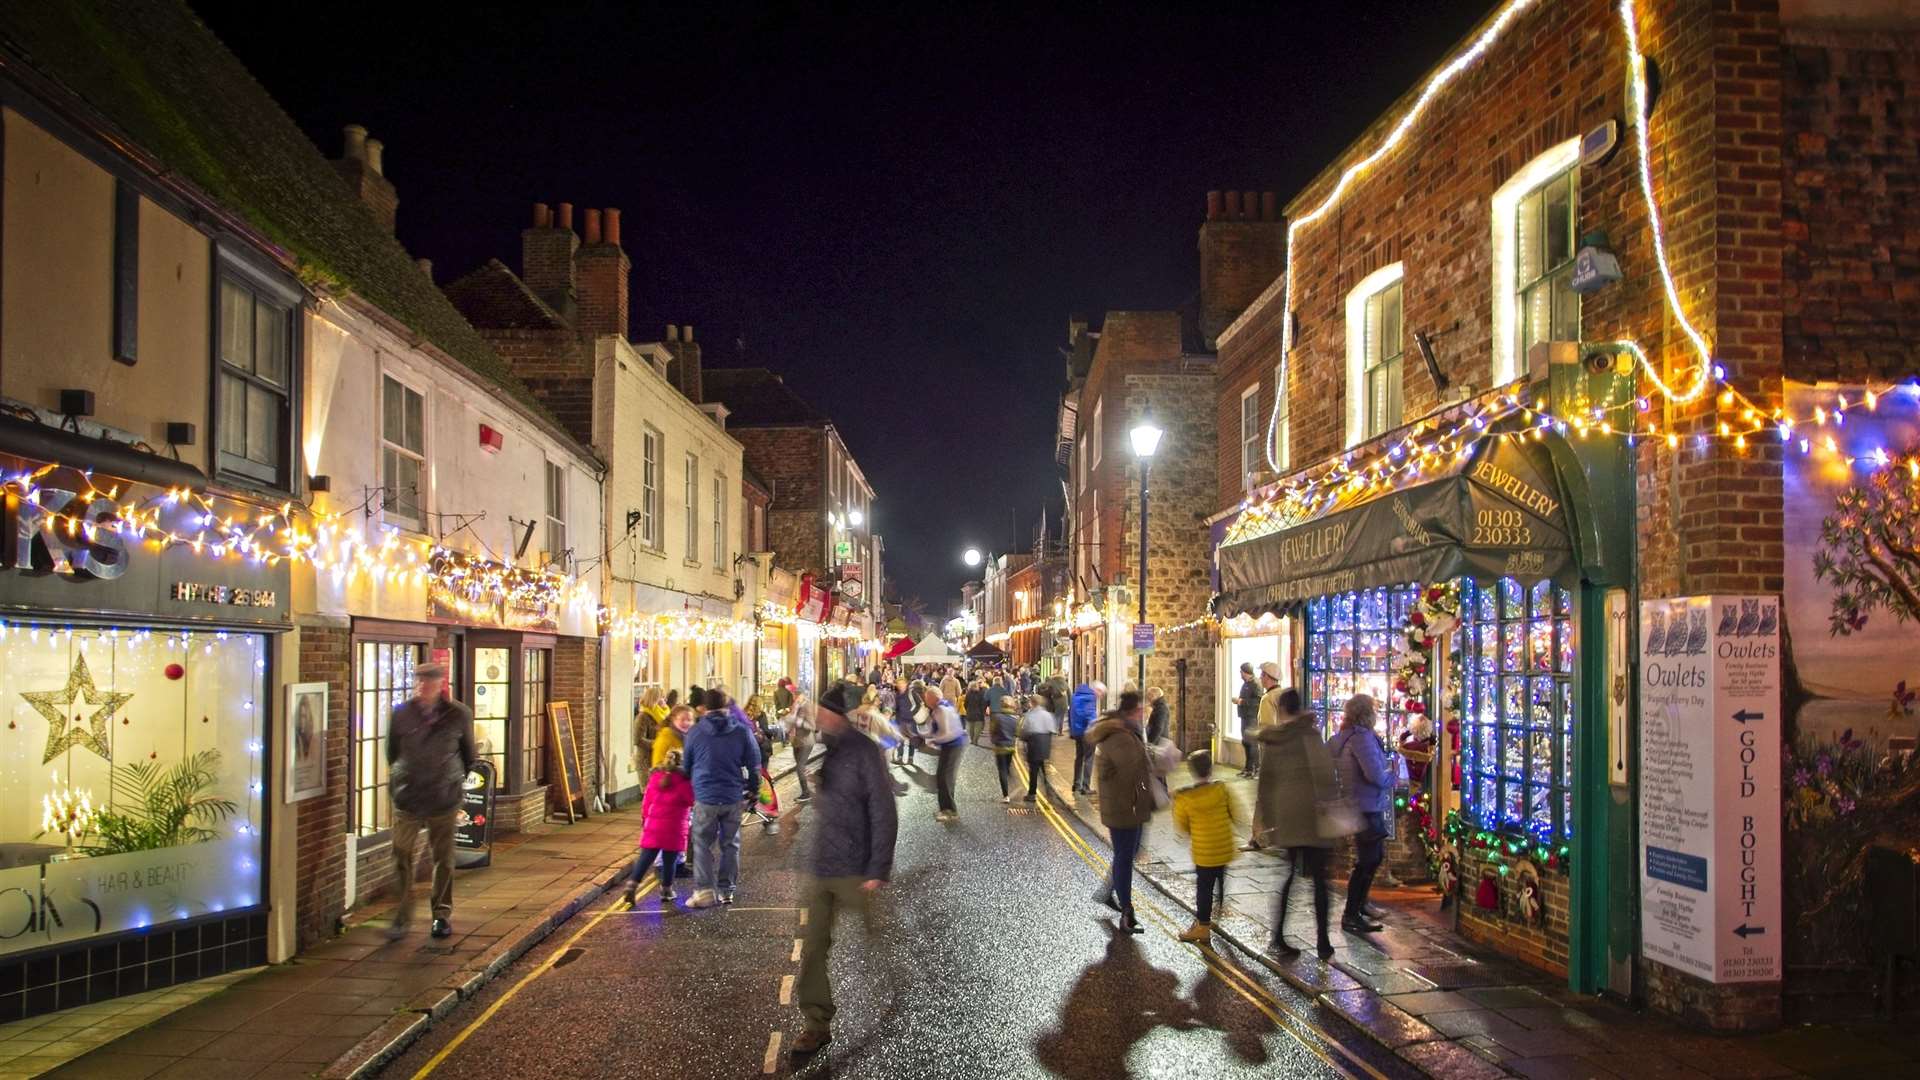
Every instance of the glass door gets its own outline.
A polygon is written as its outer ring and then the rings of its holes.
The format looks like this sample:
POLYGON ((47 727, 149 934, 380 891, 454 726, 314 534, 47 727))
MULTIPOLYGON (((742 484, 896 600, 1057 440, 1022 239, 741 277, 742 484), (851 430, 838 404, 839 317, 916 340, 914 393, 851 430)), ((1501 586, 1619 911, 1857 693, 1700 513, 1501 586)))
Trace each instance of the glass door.
POLYGON ((493 764, 496 787, 505 790, 509 785, 507 766, 512 714, 512 650, 505 646, 481 646, 470 649, 475 742, 477 754, 493 764))
POLYGON ((551 650, 543 648, 527 648, 522 651, 523 660, 522 707, 523 724, 521 746, 523 758, 520 776, 523 785, 543 784, 547 783, 547 749, 549 734, 547 707, 550 697, 551 650))

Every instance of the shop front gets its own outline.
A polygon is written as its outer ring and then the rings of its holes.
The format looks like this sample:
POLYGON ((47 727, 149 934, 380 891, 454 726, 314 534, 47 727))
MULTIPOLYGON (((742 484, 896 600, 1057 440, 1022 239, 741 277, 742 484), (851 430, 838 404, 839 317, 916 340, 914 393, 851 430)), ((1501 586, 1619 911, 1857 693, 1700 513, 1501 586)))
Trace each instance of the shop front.
POLYGON ((0 742, 0 1020, 10 1020, 264 964, 270 948, 265 836, 285 791, 270 763, 278 752, 311 755, 313 741, 324 738, 325 718, 309 706, 289 720, 277 694, 276 635, 289 629, 287 564, 258 556, 207 521, 230 514, 274 516, 254 505, 176 496, 164 486, 108 480, 103 474, 0 455, 5 481, 0 513, 0 686, 6 721, 0 742))
POLYGON ((1389 747, 1409 749, 1410 784, 1397 795, 1396 840, 1389 845, 1390 867, 1402 879, 1433 880, 1460 890, 1453 908, 1463 933, 1593 988, 1607 950, 1604 881, 1604 843, 1596 859, 1575 858, 1574 838, 1591 829, 1606 835, 1609 773, 1604 753, 1582 752, 1594 726, 1605 748, 1605 709, 1596 724, 1580 723, 1608 672, 1602 621, 1610 567, 1630 564, 1604 548, 1588 493, 1591 469, 1563 440, 1518 431, 1464 444, 1448 461, 1399 482, 1348 486, 1320 499, 1261 508, 1237 521, 1217 550, 1224 652, 1234 679, 1239 662, 1280 661, 1326 735, 1338 729, 1347 700, 1364 692, 1377 702, 1376 729, 1389 747), (1267 632, 1234 636, 1234 626, 1267 632))

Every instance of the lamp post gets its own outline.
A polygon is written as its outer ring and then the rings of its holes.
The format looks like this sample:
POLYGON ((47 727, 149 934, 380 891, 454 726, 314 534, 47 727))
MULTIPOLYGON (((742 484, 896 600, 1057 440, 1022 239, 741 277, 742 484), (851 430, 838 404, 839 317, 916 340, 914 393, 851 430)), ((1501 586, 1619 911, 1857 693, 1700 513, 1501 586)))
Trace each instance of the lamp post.
MULTIPOLYGON (((1148 500, 1150 467, 1163 433, 1148 413, 1129 432, 1133 450, 1139 463, 1140 478, 1139 507, 1140 544, 1138 580, 1138 624, 1145 624, 1147 620, 1148 546, 1148 500)), ((1145 667, 1145 653, 1137 651, 1137 669, 1136 688, 1144 696, 1146 690, 1145 667)))

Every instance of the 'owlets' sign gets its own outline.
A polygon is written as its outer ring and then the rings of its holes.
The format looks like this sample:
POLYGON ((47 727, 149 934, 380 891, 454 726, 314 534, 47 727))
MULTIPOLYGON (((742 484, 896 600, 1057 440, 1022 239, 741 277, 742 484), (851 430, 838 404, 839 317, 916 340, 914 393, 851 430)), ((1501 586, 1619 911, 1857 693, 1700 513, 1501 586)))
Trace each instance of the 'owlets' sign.
POLYGON ((1781 979, 1780 617, 1777 596, 1715 596, 1643 601, 1640 606, 1640 772, 1642 952, 1646 957, 1716 983, 1771 981, 1781 979))

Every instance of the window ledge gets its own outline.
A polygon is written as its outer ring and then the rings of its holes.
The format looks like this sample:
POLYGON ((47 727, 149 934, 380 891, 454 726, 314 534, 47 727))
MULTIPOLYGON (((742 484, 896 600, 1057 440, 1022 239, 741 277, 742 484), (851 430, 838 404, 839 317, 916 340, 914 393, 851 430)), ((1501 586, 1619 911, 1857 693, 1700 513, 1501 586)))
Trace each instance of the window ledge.
POLYGON ((663 560, 666 558, 665 551, 660 548, 641 544, 635 546, 638 552, 647 556, 663 560))
POLYGON ((692 559, 683 559, 683 565, 688 568, 697 569, 703 565, 700 561, 692 559))

